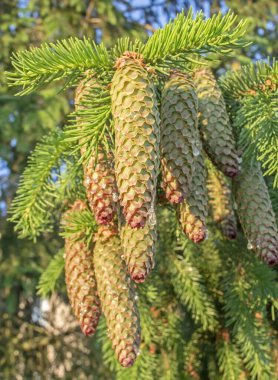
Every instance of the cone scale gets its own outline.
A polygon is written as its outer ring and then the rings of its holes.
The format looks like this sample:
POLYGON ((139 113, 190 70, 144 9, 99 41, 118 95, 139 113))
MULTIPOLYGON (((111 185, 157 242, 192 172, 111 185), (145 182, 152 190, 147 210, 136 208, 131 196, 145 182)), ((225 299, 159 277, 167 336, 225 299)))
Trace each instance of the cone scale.
MULTIPOLYGON (((81 329, 85 335, 90 336, 94 334, 96 330, 101 312, 99 298, 97 294, 97 288, 92 259, 92 252, 83 241, 75 241, 74 236, 71 238, 65 238, 65 274, 68 297, 74 313, 80 325, 81 329)), ((64 215, 64 223, 67 224, 67 218, 71 213, 81 211, 86 209, 86 205, 81 201, 77 200, 70 210, 64 215)))
POLYGON ((137 58, 131 53, 127 53, 117 61, 115 74, 112 80, 111 89, 112 111, 115 129, 115 171, 120 203, 123 208, 123 213, 127 223, 133 228, 144 227, 154 206, 159 165, 159 126, 160 120, 156 97, 155 89, 148 72, 145 68, 141 59, 137 58))
POLYGON ((194 81, 199 102, 199 127, 205 151, 217 168, 227 176, 232 178, 237 175, 239 168, 238 161, 239 161, 236 149, 231 125, 229 121, 229 117, 227 113, 224 99, 220 89, 212 73, 209 69, 202 69, 194 72, 194 81))
POLYGON ((163 180, 162 185, 169 203, 180 203, 190 194, 190 188, 195 167, 194 162, 196 154, 200 154, 201 144, 197 128, 198 120, 197 116, 198 102, 193 83, 187 75, 177 72, 172 72, 169 79, 166 83, 162 93, 161 108, 161 148, 162 176, 163 180))
POLYGON ((122 257, 122 253, 121 244, 117 229, 113 226, 101 226, 95 238, 94 259, 94 263, 98 289, 100 300, 101 298, 102 309, 106 319, 109 336, 111 340, 113 348, 120 364, 125 367, 129 367, 133 365, 139 352, 140 338, 140 328, 139 315, 136 304, 134 291, 129 277, 127 273, 127 269, 122 257))

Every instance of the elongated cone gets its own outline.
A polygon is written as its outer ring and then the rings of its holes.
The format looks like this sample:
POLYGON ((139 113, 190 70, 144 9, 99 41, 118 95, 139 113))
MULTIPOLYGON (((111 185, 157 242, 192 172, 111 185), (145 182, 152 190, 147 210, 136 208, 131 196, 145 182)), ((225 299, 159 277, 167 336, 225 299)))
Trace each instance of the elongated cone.
POLYGON ((237 222, 235 214, 233 207, 233 203, 231 185, 222 173, 210 165, 208 167, 208 181, 207 185, 209 198, 209 202, 212 214, 213 219, 216 223, 224 236, 230 239, 235 239, 237 235, 237 222))
POLYGON ((188 237, 191 240, 195 243, 200 243, 207 237, 206 219, 208 212, 208 198, 206 185, 207 175, 204 159, 203 153, 196 157, 195 164, 195 173, 193 177, 192 184, 192 189, 190 194, 182 204, 178 205, 178 215, 181 226, 184 232, 188 237))
POLYGON ((127 53, 116 62, 116 71, 112 80, 111 90, 112 106, 112 111, 115 127, 115 169, 117 184, 119 192, 120 202, 123 208, 123 213, 127 222, 132 228, 143 227, 148 219, 148 211, 153 208, 155 199, 157 180, 157 176, 159 168, 159 126, 160 120, 156 97, 155 89, 147 70, 144 67, 142 60, 136 58, 133 53, 127 53))
POLYGON ((161 108, 161 144, 163 187, 167 198, 170 203, 181 203, 190 192, 190 188, 195 167, 194 162, 196 155, 200 154, 201 144, 197 128, 198 122, 197 112, 198 108, 198 102, 193 83, 189 76, 178 72, 172 72, 169 81, 166 83, 162 93, 161 108))
POLYGON ((253 249, 257 255, 261 257, 266 264, 270 265, 274 265, 278 263, 278 234, 276 222, 267 187, 264 180, 260 166, 257 162, 253 164, 244 159, 242 169, 233 187, 236 199, 238 209, 238 213, 241 224, 248 241, 248 248, 253 249))
POLYGON ((235 143, 232 131, 232 129, 226 109, 225 102, 222 94, 212 73, 209 69, 202 69, 194 72, 194 80, 199 102, 199 126, 204 145, 204 149, 216 166, 220 170, 228 177, 233 177, 237 175, 239 169, 237 152, 235 147, 235 143))
POLYGON ((143 228, 137 229, 131 228, 128 224, 124 224, 121 228, 121 233, 120 233, 123 252, 124 258, 128 268, 131 277, 134 282, 140 283, 144 282, 149 273, 154 267, 154 258, 156 247, 157 232, 156 231, 156 223, 147 222, 143 228))
POLYGON ((136 304, 134 291, 129 277, 127 273, 127 269, 125 264, 121 257, 122 255, 121 242, 116 228, 112 226, 102 226, 97 233, 94 254, 94 263, 99 295, 101 301, 103 313, 104 313, 110 338, 117 357, 121 365, 125 367, 132 366, 138 354, 140 342, 140 328, 139 315, 136 304))
MULTIPOLYGON (((86 189, 86 193, 89 204, 92 211, 98 224, 109 224, 113 219, 116 212, 116 201, 118 197, 113 166, 113 155, 110 153, 106 156, 100 143, 98 149, 98 154, 94 150, 89 161, 83 165, 84 175, 84 185, 86 189)), ((85 78, 78 87, 76 91, 75 105, 77 111, 86 107, 81 102, 86 100, 92 86, 97 86, 95 78, 90 79, 85 78)), ((85 147, 83 147, 80 153, 84 154, 85 147)), ((80 126, 82 129, 82 123, 80 120, 80 126)), ((87 107, 87 102, 85 102, 87 107)))
MULTIPOLYGON (((76 240, 76 236, 72 236, 72 238, 68 237, 65 240, 65 274, 68 297, 73 310, 82 330, 85 335, 90 336, 94 334, 96 330, 101 312, 99 296, 98 298, 92 256, 92 251, 88 248, 84 242, 76 240)), ((68 210, 64 217, 64 223, 67 224, 71 213, 81 211, 87 208, 83 201, 77 200, 69 211, 68 210)))

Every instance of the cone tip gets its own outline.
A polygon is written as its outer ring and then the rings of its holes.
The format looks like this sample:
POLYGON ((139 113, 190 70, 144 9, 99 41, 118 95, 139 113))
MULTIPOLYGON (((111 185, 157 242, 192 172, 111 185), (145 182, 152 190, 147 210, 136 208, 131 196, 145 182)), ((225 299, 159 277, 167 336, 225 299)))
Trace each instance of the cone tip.
POLYGON ((85 336, 90 336, 94 335, 96 330, 95 329, 95 328, 89 325, 85 325, 81 326, 82 331, 85 336))
POLYGON ((125 356, 121 358, 119 358, 119 361, 121 366, 126 368, 131 367, 134 363, 136 359, 136 355, 132 352, 127 356, 125 356))
POLYGON ((138 273, 132 273, 131 276, 132 280, 137 283, 142 283, 146 280, 147 274, 147 272, 140 272, 138 273))
POLYGON ((276 256, 272 254, 268 256, 267 256, 264 261, 265 261, 266 264, 270 266, 275 266, 278 262, 278 256, 276 256))

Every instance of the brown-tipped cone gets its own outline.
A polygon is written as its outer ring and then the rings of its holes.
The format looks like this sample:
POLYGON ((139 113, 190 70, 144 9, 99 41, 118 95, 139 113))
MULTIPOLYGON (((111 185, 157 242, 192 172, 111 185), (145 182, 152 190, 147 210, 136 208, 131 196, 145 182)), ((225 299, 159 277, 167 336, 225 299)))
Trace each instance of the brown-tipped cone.
POLYGON ((202 151, 196 158, 195 163, 195 173, 193 177, 192 184, 192 189, 190 194, 187 198, 182 204, 178 205, 178 216, 180 223, 182 229, 187 236, 191 240, 195 243, 199 243, 203 241, 207 236, 206 219, 208 212, 208 198, 206 184, 207 174, 202 151))
POLYGON ((149 273, 154 267, 154 258, 156 247, 157 232, 156 231, 156 222, 148 221, 143 228, 136 229, 132 228, 127 224, 124 224, 121 228, 121 232, 120 234, 124 257, 126 263, 131 277, 134 282, 140 283, 144 282, 149 273))
POLYGON ((248 241, 248 247, 256 252, 257 255, 261 257, 266 264, 270 265, 274 265, 278 263, 278 234, 276 222, 267 187, 264 180, 260 166, 257 162, 252 164, 245 159, 242 168, 242 169, 234 184, 234 191, 238 209, 237 210, 241 224, 248 241))
POLYGON ((212 73, 209 69, 202 69, 194 72, 194 80, 199 102, 199 127, 206 152, 217 167, 220 170, 228 177, 233 177, 237 175, 239 169, 238 158, 231 126, 227 112, 224 99, 221 91, 212 73))
MULTIPOLYGON (((68 297, 74 313, 80 325, 81 329, 85 335, 90 336, 94 334, 96 330, 101 312, 100 301, 97 294, 97 290, 91 251, 83 241, 76 241, 76 236, 72 236, 72 238, 68 237, 65 240, 65 274, 68 297)), ((83 201, 77 200, 70 210, 64 215, 65 228, 71 213, 81 211, 87 208, 83 201)))
POLYGON ((148 215, 148 211, 153 205, 156 192, 157 178, 159 167, 159 127, 160 121, 155 90, 154 86, 147 71, 140 60, 131 58, 129 53, 117 61, 117 68, 112 80, 111 90, 112 110, 115 128, 115 171, 120 201, 126 221, 132 228, 143 227, 147 221, 148 215))
POLYGON ((122 257, 122 252, 120 239, 116 228, 112 226, 101 226, 96 236, 94 252, 94 263, 99 295, 102 305, 102 309, 106 319, 109 336, 112 342, 112 346, 121 365, 125 367, 129 367, 133 365, 139 352, 140 338, 140 326, 139 315, 136 304, 134 291, 129 277, 127 273, 127 269, 122 257))
POLYGON ((211 166, 213 165, 208 165, 208 181, 207 185, 209 198, 209 203, 212 215, 214 221, 221 231, 224 236, 230 239, 236 239, 237 233, 237 222, 235 214, 233 207, 233 203, 231 185, 228 180, 221 172, 216 169, 211 166))
MULTIPOLYGON (((113 157, 111 153, 105 156, 103 148, 99 143, 98 150, 98 154, 94 151, 92 152, 90 160, 83 165, 84 175, 84 184, 88 201, 92 211, 98 224, 109 224, 114 218, 116 211, 116 202, 118 197, 113 166, 113 157)), ((81 103, 86 100, 91 88, 98 85, 96 82, 95 78, 90 79, 86 78, 80 83, 76 91, 75 106, 77 111, 85 108, 86 107, 81 103)), ((83 154, 86 147, 82 147, 81 153, 83 154)), ((82 128, 82 123, 80 120, 80 128, 82 128)))
POLYGON ((112 154, 106 155, 99 150, 97 157, 97 163, 95 166, 95 160, 93 155, 89 161, 88 164, 84 165, 84 185, 86 189, 87 198, 92 211, 98 224, 109 224, 113 219, 116 213, 116 203, 118 196, 114 172, 113 167, 112 169, 113 158, 112 154))
POLYGON ((195 167, 194 163, 196 154, 197 156, 201 149, 201 144, 197 128, 198 120, 197 114, 198 102, 193 83, 189 76, 177 72, 173 72, 165 86, 162 93, 161 108, 161 137, 162 173, 163 181, 162 186, 165 192, 167 198, 170 203, 180 203, 190 194, 190 188, 195 167))

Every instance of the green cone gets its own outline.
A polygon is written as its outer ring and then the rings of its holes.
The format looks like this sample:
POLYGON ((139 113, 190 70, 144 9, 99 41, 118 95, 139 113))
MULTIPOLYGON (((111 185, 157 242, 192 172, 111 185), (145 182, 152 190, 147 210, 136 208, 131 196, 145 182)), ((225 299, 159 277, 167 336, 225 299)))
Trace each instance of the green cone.
POLYGON ((243 229, 248 241, 248 247, 256 252, 263 260, 263 261, 269 265, 274 265, 278 263, 278 234, 276 222, 269 195, 259 163, 252 164, 246 160, 244 160, 242 169, 235 183, 234 190, 238 211, 239 218, 243 229))
MULTIPOLYGON (((86 244, 81 241, 76 241, 74 236, 71 238, 65 238, 65 274, 68 297, 73 310, 76 317, 84 334, 88 336, 93 335, 95 332, 101 312, 100 303, 97 293, 96 281, 94 271, 91 250, 87 248, 86 244)), ((83 202, 78 200, 74 204, 70 210, 64 215, 64 223, 67 224, 67 217, 70 213, 84 210, 86 206, 83 202)))
POLYGON ((189 76, 178 72, 173 72, 165 86, 162 93, 161 108, 161 144, 163 188, 170 203, 180 203, 190 194, 190 188, 195 167, 194 162, 196 155, 200 154, 201 144, 197 128, 198 120, 197 116, 198 102, 193 83, 189 76))
POLYGON ((208 181, 207 188, 208 186, 209 203, 213 219, 221 231, 224 236, 230 239, 235 239, 237 235, 237 222, 233 206, 232 194, 231 185, 228 180, 221 172, 211 166, 213 165, 211 163, 208 167, 208 181))
POLYGON ((122 252, 120 239, 117 230, 112 226, 101 226, 96 236, 94 252, 94 263, 98 289, 100 300, 101 298, 102 309, 106 319, 109 336, 118 359, 121 365, 125 367, 132 366, 135 361, 138 354, 140 342, 140 327, 139 316, 135 300, 135 296, 131 281, 127 273, 127 269, 122 258, 122 252))
POLYGON ((205 239, 207 235, 206 220, 208 212, 208 198, 206 185, 207 175, 204 159, 203 152, 200 155, 196 157, 195 164, 195 173, 193 177, 192 184, 192 189, 190 194, 183 203, 178 206, 178 216, 180 223, 182 229, 187 236, 191 240, 195 243, 199 243, 205 239))
POLYGON ((239 166, 238 163, 238 157, 235 146, 235 143, 223 96, 212 73, 209 69, 202 69, 194 72, 194 80, 199 102, 199 127, 206 152, 219 170, 229 177, 233 177, 237 175, 239 166))
POLYGON ((111 90, 112 104, 112 112, 114 120, 115 130, 115 171, 121 206, 123 207, 123 214, 128 224, 133 228, 144 226, 148 218, 149 210, 153 208, 155 198, 157 181, 157 176, 159 168, 159 126, 160 120, 156 97, 155 89, 148 72, 144 67, 142 60, 131 57, 135 55, 131 53, 125 53, 127 54, 118 60, 116 66, 116 71, 112 80, 111 90))

